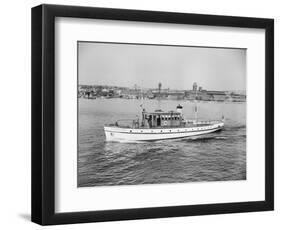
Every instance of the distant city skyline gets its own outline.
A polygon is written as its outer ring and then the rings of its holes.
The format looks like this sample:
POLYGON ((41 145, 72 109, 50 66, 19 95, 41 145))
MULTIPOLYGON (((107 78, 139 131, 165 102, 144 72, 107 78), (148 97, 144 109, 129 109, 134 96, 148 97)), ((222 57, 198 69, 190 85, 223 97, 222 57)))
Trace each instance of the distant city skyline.
POLYGON ((194 82, 199 86, 206 90, 239 91, 246 91, 246 49, 241 49, 219 48, 171 46, 128 44, 110 43, 79 42, 78 47, 78 63, 79 85, 106 85, 124 87, 133 87, 136 85, 141 88, 158 88, 158 84, 162 83, 162 89, 181 90, 191 90, 194 82))

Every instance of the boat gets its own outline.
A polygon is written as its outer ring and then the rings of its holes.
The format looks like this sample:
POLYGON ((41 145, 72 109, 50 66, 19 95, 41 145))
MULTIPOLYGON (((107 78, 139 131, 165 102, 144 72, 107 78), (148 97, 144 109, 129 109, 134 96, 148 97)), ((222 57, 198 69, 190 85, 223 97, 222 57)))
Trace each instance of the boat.
POLYGON ((121 120, 117 121, 113 124, 105 125, 104 130, 106 138, 106 141, 117 142, 124 142, 147 141, 153 141, 169 139, 174 139, 183 138, 207 134, 221 130, 224 126, 224 117, 220 120, 197 120, 197 107, 195 108, 196 118, 191 120, 184 119, 183 113, 183 107, 180 105, 178 105, 175 111, 171 111, 165 112, 160 109, 156 110, 153 112, 149 112, 144 109, 142 111, 142 115, 141 119, 137 118, 132 120, 127 124, 122 124, 121 120))

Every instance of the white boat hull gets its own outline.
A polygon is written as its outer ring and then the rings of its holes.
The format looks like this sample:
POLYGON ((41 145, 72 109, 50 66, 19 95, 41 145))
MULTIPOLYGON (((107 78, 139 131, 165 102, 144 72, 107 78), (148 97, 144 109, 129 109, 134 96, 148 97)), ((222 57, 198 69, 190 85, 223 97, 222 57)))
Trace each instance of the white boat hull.
POLYGON ((121 142, 147 141, 151 141, 169 139, 174 139, 200 135, 211 133, 220 130, 224 127, 224 122, 218 122, 218 123, 201 126, 188 127, 174 128, 161 128, 151 129, 147 128, 143 129, 140 128, 136 129, 124 128, 116 126, 105 126, 104 129, 106 137, 106 141, 121 142))

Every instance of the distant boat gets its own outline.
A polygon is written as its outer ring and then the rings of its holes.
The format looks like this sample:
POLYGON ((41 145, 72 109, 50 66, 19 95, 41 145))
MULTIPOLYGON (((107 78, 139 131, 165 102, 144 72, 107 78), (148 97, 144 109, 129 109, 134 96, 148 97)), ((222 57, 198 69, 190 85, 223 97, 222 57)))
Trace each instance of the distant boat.
MULTIPOLYGON (((214 132, 221 130, 224 126, 224 117, 220 120, 202 121, 197 120, 197 114, 196 119, 192 120, 185 120, 183 116, 182 111, 183 107, 180 105, 178 105, 176 111, 165 112, 161 110, 156 110, 153 112, 148 112, 143 108, 142 115, 142 120, 136 119, 131 121, 129 125, 121 125, 119 121, 117 121, 113 124, 105 125, 104 128, 106 139, 106 141, 126 142, 141 141, 151 141, 182 138, 193 136, 201 135, 214 132)), ((197 106, 196 108, 196 115, 197 113, 197 106)))

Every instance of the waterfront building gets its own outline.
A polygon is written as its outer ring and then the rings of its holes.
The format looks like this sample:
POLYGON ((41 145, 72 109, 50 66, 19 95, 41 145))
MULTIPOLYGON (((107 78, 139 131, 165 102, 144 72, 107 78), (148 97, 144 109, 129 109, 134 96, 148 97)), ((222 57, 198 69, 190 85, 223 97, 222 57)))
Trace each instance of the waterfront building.
POLYGON ((218 101, 225 101, 227 99, 227 95, 226 95, 225 91, 207 91, 207 93, 209 96, 211 100, 218 101))
POLYGON ((193 91, 197 91, 197 83, 195 81, 193 84, 193 91))

